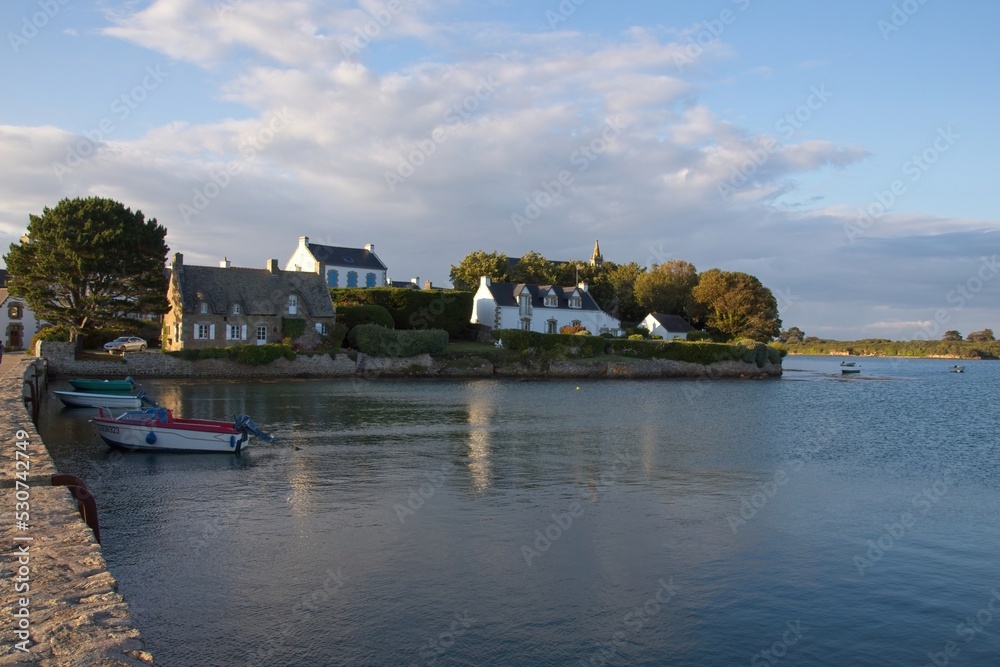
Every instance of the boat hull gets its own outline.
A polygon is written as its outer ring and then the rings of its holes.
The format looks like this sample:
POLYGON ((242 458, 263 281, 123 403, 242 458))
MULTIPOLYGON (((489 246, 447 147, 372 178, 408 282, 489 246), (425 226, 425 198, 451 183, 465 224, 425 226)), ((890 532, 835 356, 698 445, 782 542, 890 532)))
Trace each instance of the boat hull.
POLYGON ((109 380, 87 379, 72 379, 68 381, 75 390, 94 393, 112 393, 119 392, 130 393, 134 387, 133 383, 129 380, 109 380))
POLYGON ((142 400, 137 396, 118 394, 103 394, 82 392, 62 391, 57 390, 52 393, 61 400, 66 407, 97 408, 103 407, 110 408, 122 408, 133 409, 141 407, 142 400))
POLYGON ((96 434, 109 446, 132 450, 164 451, 217 452, 238 452, 248 444, 249 435, 231 428, 225 429, 221 427, 211 430, 197 430, 178 426, 124 422, 114 419, 95 417, 89 421, 96 434))

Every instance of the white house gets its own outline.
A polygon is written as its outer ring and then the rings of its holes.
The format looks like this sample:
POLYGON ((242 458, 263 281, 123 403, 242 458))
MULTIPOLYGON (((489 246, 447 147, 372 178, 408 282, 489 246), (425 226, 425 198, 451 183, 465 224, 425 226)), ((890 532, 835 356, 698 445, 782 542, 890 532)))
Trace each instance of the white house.
POLYGON ((581 325, 594 335, 602 333, 620 334, 620 322, 601 310, 588 291, 586 283, 568 287, 557 286, 492 282, 489 277, 483 276, 474 298, 471 323, 487 325, 493 329, 516 329, 546 333, 558 333, 562 327, 570 325, 581 325))
POLYGON ((309 237, 302 236, 296 249, 286 265, 285 270, 315 273, 321 275, 327 287, 388 287, 387 268, 375 253, 373 244, 368 244, 362 249, 322 245, 309 242, 309 237))
POLYGON ((19 349, 27 346, 33 336, 41 327, 43 323, 37 319, 28 306, 24 299, 11 296, 6 287, 0 287, 0 331, 4 345, 6 349, 19 349))
POLYGON ((665 340, 671 340, 677 338, 686 339, 688 332, 696 330, 691 325, 678 315, 670 315, 659 313, 650 313, 641 323, 649 332, 652 335, 659 335, 665 340))

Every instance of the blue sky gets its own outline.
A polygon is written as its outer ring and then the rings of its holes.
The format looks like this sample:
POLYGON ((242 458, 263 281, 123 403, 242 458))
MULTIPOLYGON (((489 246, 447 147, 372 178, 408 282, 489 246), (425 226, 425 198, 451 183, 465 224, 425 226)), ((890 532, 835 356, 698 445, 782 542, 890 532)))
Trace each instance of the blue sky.
POLYGON ((532 249, 554 259, 587 258, 597 238, 606 259, 648 265, 679 257, 705 269, 750 271, 777 294, 784 324, 827 338, 937 338, 945 330, 1000 329, 994 265, 1000 226, 993 191, 1000 47, 994 35, 1000 6, 987 0, 805 3, 735 0, 671 2, 382 0, 359 2, 34 0, 0 5, 0 78, 7 93, 0 107, 0 233, 5 247, 23 234, 29 216, 65 197, 107 195, 156 218, 168 228, 168 244, 190 263, 215 264, 224 254, 238 266, 263 266, 270 256, 286 262, 301 234, 330 245, 375 244, 393 279, 447 282, 449 267, 473 249, 499 250, 516 257, 532 249), (371 40, 351 42, 367 28, 371 40))

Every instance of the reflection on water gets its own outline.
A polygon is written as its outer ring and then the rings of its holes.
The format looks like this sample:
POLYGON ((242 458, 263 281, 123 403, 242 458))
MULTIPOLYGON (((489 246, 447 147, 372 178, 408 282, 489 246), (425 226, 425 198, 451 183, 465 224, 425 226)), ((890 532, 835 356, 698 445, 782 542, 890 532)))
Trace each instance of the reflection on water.
MULTIPOLYGON (((307 381, 253 382, 149 380, 142 387, 186 417, 225 418, 244 411, 279 438, 273 446, 256 443, 238 456, 112 452, 89 431, 86 411, 69 411, 48 400, 40 428, 61 470, 84 477, 98 498, 106 557, 160 665, 614 664, 718 666, 749 663, 795 628, 802 633, 782 648, 782 665, 921 665, 956 637, 956 624, 985 606, 1000 575, 994 557, 1000 547, 996 392, 1000 363, 968 362, 965 374, 947 373, 947 360, 863 360, 863 381, 838 377, 838 359, 791 358, 782 381, 621 381, 567 382, 307 381), (905 511, 913 515, 902 533, 894 525, 905 511), (928 488, 936 501, 915 504, 928 488), (859 572, 859 556, 872 562, 859 572)), ((989 625, 962 646, 955 664, 991 665, 1000 651, 1000 636, 989 625)))

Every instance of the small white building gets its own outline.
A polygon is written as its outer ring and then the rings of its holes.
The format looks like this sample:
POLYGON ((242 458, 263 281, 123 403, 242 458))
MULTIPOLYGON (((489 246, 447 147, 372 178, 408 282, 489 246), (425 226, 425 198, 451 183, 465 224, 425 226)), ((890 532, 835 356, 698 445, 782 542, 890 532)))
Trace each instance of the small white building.
POLYGON ((6 287, 0 287, 0 331, 5 349, 20 349, 25 347, 30 343, 31 339, 44 324, 36 318, 24 299, 11 296, 6 287))
POLYGON ((286 265, 285 270, 316 273, 322 276, 327 287, 384 287, 389 285, 386 266, 375 253, 373 244, 368 244, 362 249, 332 246, 310 243, 308 237, 302 236, 296 249, 286 265))
POLYGON ((620 336, 620 322, 601 310, 588 291, 586 283, 568 287, 558 286, 492 282, 489 277, 483 276, 474 298, 471 323, 484 325, 494 329, 517 329, 542 333, 559 333, 562 327, 572 325, 584 326, 594 336, 605 332, 620 336))
POLYGON ((670 315, 659 313, 650 313, 641 323, 648 331, 652 335, 659 335, 665 340, 670 340, 678 338, 686 340, 688 332, 696 330, 691 325, 678 315, 670 315))

